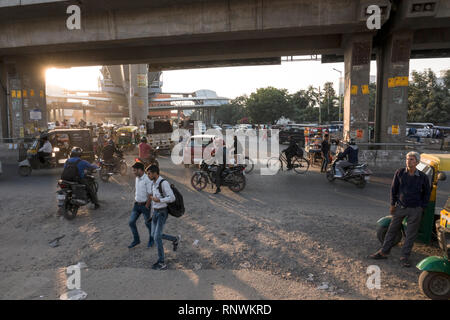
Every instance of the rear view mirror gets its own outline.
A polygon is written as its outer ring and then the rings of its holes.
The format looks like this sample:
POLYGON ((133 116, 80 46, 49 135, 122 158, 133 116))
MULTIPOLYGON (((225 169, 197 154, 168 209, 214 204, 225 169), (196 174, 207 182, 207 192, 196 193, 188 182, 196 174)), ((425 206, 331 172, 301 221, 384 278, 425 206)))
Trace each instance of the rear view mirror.
POLYGON ((443 172, 439 172, 437 178, 439 181, 445 181, 446 179, 446 174, 443 172))

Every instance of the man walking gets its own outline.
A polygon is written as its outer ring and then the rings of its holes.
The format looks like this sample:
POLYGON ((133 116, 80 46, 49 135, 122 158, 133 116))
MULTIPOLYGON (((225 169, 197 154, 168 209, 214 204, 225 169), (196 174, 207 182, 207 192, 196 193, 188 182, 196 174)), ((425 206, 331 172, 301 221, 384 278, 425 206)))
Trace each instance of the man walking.
POLYGON ((145 173, 145 169, 143 163, 137 162, 132 166, 133 172, 136 176, 135 189, 135 202, 133 207, 131 216, 129 220, 129 225, 131 229, 133 236, 133 242, 127 247, 131 249, 141 243, 138 231, 136 225, 136 223, 140 215, 143 214, 145 219, 145 224, 148 229, 149 233, 149 237, 148 248, 153 244, 151 232, 150 211, 151 200, 152 186, 152 182, 149 178, 145 173))
POLYGON ((322 163, 321 172, 326 172, 329 161, 330 154, 330 150, 329 135, 325 133, 324 138, 321 144, 321 150, 323 159, 322 163))
POLYGON ((416 152, 409 152, 406 157, 406 167, 396 171, 391 187, 391 201, 390 212, 393 217, 389 226, 382 248, 368 257, 374 259, 386 259, 390 251, 393 246, 395 237, 400 231, 402 222, 405 217, 407 218, 406 238, 402 249, 400 261, 404 267, 410 267, 409 257, 420 226, 422 215, 427 206, 430 195, 430 184, 427 175, 415 168, 420 161, 420 155, 416 152))
POLYGON ((149 176, 153 183, 152 186, 152 194, 149 198, 152 200, 153 212, 151 223, 152 224, 151 231, 152 237, 156 243, 158 252, 158 261, 151 268, 155 270, 163 270, 167 269, 167 265, 164 262, 164 249, 162 239, 172 241, 173 245, 173 250, 176 251, 179 243, 179 237, 163 234, 164 226, 168 217, 168 211, 167 204, 175 201, 175 196, 170 186, 169 182, 162 178, 159 174, 159 167, 155 165, 151 165, 148 170, 149 176))

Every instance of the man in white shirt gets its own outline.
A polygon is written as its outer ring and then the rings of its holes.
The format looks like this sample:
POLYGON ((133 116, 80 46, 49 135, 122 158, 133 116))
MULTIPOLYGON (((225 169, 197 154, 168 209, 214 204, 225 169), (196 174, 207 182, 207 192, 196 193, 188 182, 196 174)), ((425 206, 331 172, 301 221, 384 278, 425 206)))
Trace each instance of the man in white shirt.
POLYGON ((145 224, 149 231, 149 238, 148 247, 150 247, 153 242, 151 232, 150 211, 151 199, 152 187, 153 183, 152 182, 145 173, 145 169, 142 163, 137 162, 132 166, 133 172, 136 176, 135 189, 135 201, 131 216, 129 221, 129 225, 131 229, 133 236, 133 242, 127 247, 131 249, 140 243, 140 239, 138 231, 136 225, 136 223, 140 215, 143 214, 145 219, 145 224))
POLYGON ((51 156, 53 149, 51 144, 48 140, 48 137, 46 136, 45 135, 42 139, 43 145, 38 151, 38 156, 41 163, 44 164, 45 162, 45 157, 51 156))
POLYGON ((156 243, 158 252, 158 261, 151 268, 155 270, 163 270, 167 269, 167 265, 164 262, 164 249, 162 239, 172 241, 173 245, 173 250, 176 251, 179 241, 179 237, 163 234, 163 229, 168 216, 167 203, 175 202, 175 196, 168 182, 159 175, 159 167, 155 165, 151 165, 148 170, 149 178, 153 181, 152 188, 152 194, 150 197, 152 201, 153 210, 153 214, 151 222, 152 224, 152 237, 156 243))

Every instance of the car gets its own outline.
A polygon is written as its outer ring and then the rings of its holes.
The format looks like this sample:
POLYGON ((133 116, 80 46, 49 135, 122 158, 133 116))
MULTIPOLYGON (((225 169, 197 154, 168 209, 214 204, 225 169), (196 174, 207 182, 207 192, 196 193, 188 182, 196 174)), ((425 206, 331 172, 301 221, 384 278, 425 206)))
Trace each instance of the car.
POLYGON ((279 135, 279 142, 280 144, 289 143, 289 136, 292 136, 295 142, 301 146, 304 146, 305 142, 305 140, 304 129, 295 127, 288 127, 283 130, 280 130, 279 135))

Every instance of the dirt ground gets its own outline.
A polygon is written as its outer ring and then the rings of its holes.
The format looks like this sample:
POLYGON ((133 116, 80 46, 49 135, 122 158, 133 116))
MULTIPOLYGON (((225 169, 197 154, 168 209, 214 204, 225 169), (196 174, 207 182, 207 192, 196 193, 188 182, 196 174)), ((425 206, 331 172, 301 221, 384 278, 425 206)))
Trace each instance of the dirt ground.
MULTIPOLYGON (((374 177, 364 190, 350 184, 340 182, 328 183, 324 175, 312 170, 305 175, 283 172, 273 176, 261 176, 258 170, 247 176, 247 187, 240 193, 234 193, 225 188, 221 194, 214 196, 212 187, 199 193, 190 186, 190 178, 194 170, 173 165, 167 157, 161 157, 162 176, 176 185, 183 194, 187 211, 183 218, 168 217, 165 232, 182 238, 179 250, 173 253, 171 243, 165 242, 166 260, 169 270, 153 272, 150 268, 157 258, 156 248, 146 249, 148 234, 142 217, 137 221, 142 243, 132 250, 126 248, 132 239, 128 223, 134 197, 134 179, 132 175, 124 177, 116 176, 109 184, 99 181, 101 206, 98 211, 88 207, 81 208, 79 214, 72 222, 57 216, 56 194, 59 169, 34 171, 30 177, 18 177, 14 164, 4 164, 4 174, 0 178, 0 299, 56 299, 67 290, 65 268, 79 262, 87 263, 88 269, 82 269, 82 290, 86 291, 89 299, 426 299, 419 290, 417 282, 420 271, 414 267, 406 269, 399 265, 400 248, 393 248, 390 259, 378 262, 369 260, 365 257, 379 248, 375 233, 377 219, 388 214, 390 174, 374 177), (366 283, 368 276, 366 272, 369 265, 378 265, 381 270, 381 289, 368 290, 366 283), (57 248, 49 247, 49 241, 64 235, 57 248)), ((414 265, 427 256, 440 254, 438 248, 417 243, 411 258, 414 265)), ((445 182, 438 195, 438 206, 443 204, 449 193, 449 183, 445 182)))

